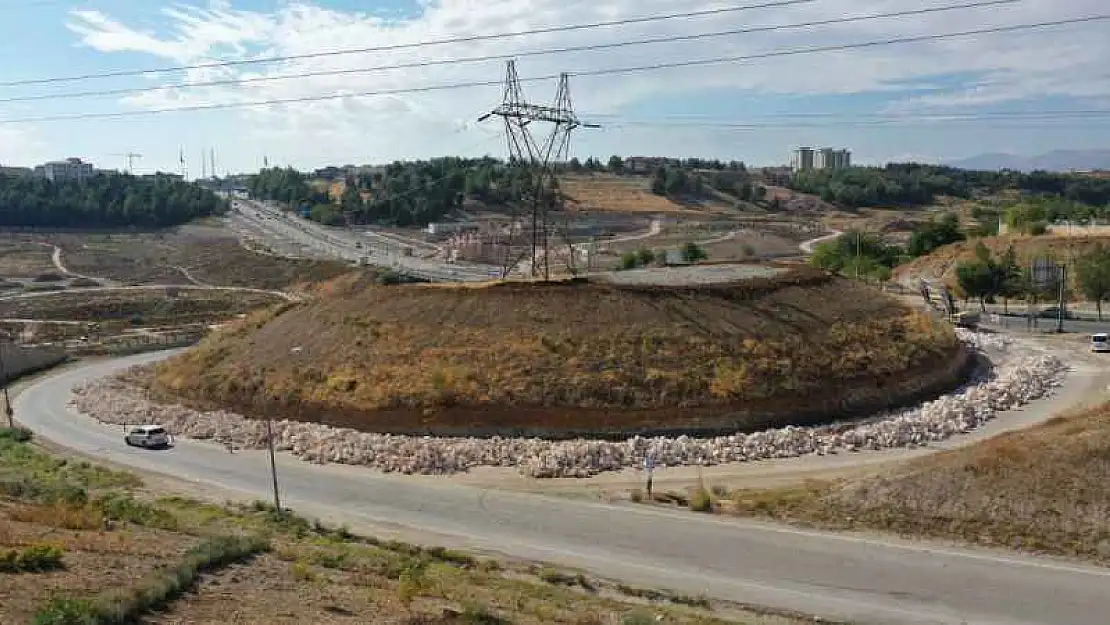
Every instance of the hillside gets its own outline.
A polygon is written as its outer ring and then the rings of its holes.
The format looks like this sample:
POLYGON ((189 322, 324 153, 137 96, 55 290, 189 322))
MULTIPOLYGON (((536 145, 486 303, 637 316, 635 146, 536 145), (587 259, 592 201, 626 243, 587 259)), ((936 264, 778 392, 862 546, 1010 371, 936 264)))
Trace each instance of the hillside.
POLYGON ((959 263, 976 259, 974 249, 978 241, 982 241, 994 255, 1003 254, 1009 246, 1013 245, 1019 264, 1027 265, 1037 258, 1049 256, 1064 261, 1082 255, 1097 244, 1110 245, 1110 236, 1078 236, 1074 237, 1002 235, 951 244, 938 248, 928 255, 917 258, 894 269, 894 280, 908 286, 920 279, 941 280, 950 285, 954 285, 956 280, 956 267, 959 263))
POLYGON ((735 496, 740 512, 837 527, 876 528, 902 533, 961 539, 990 545, 1087 558, 1110 562, 1110 537, 1107 533, 1106 518, 1110 500, 1110 403, 1057 418, 1031 429, 1007 434, 966 448, 920 458, 878 476, 798 489, 738 492, 735 496))
POLYGON ((1056 171, 1060 172, 1078 170, 1110 169, 1110 150, 1102 149, 1090 150, 1058 150, 1039 155, 1031 156, 997 153, 983 154, 955 161, 950 164, 961 169, 984 170, 996 170, 1007 169, 1026 172, 1035 170, 1056 171))
POLYGON ((194 349, 159 366, 152 382, 157 392, 203 407, 224 406, 252 416, 271 411, 369 431, 459 434, 617 434, 633 431, 733 431, 789 422, 806 423, 854 412, 868 412, 954 384, 967 360, 952 331, 859 284, 799 266, 771 278, 687 288, 606 284, 582 281, 549 284, 509 283, 469 286, 415 285, 384 287, 355 274, 326 284, 315 301, 278 308, 211 336, 194 349))

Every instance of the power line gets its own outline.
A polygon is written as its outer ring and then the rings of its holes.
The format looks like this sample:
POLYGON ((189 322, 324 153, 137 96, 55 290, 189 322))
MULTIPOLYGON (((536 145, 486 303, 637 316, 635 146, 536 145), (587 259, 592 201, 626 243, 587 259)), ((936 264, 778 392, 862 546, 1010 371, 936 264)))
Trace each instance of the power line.
POLYGON ((282 75, 190 82, 168 85, 46 94, 0 98, 0 103, 6 103, 134 94, 174 89, 235 85, 303 78, 367 73, 380 71, 499 60, 575 52, 603 50, 659 43, 670 43, 744 34, 760 33, 919 15, 1017 3, 1024 0, 984 0, 975 2, 920 9, 862 15, 788 24, 771 25, 682 35, 672 35, 627 41, 543 49, 504 54, 421 61, 356 68, 317 71, 282 75))
POLYGON ((592 29, 613 26, 698 17, 768 8, 776 8, 811 3, 818 0, 774 0, 768 2, 685 12, 638 17, 571 25, 554 26, 525 30, 479 35, 460 36, 434 40, 291 55, 265 57, 254 59, 244 59, 136 70, 124 70, 60 77, 52 77, 0 82, 0 87, 5 87, 70 82, 94 79, 145 75, 169 72, 299 60, 375 52, 391 51, 431 46, 481 41, 523 36, 592 29))
MULTIPOLYGON (((570 72, 570 76, 595 76, 627 74, 685 67, 711 65, 792 56, 845 51, 893 45, 962 38, 978 35, 1025 31, 1050 27, 1110 20, 1110 13, 1084 17, 955 32, 896 38, 858 43, 780 50, 754 54, 658 63, 647 65, 570 72)), ((0 124, 94 119, 107 119, 167 113, 217 110, 326 101, 342 99, 440 91, 502 85, 500 80, 451 83, 363 92, 306 96, 248 102, 233 102, 131 111, 68 114, 0 120, 0 124)), ((559 74, 519 79, 523 82, 538 82, 558 79, 559 74)))

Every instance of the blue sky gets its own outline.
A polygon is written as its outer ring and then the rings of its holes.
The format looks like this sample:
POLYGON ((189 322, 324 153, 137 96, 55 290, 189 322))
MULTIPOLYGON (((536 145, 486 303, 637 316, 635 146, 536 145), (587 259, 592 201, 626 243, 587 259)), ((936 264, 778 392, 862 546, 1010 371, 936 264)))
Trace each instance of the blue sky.
MULTIPOLYGON (((571 87, 579 114, 604 128, 577 132, 572 149, 577 155, 644 154, 715 157, 764 164, 785 162, 796 144, 850 147, 857 162, 954 159, 986 152, 1036 154, 1058 149, 1097 149, 1110 145, 1110 115, 1045 116, 1050 111, 1110 111, 1110 20, 1039 30, 617 75, 572 77, 571 87)), ((399 50, 49 84, 0 87, 0 164, 24 164, 78 155, 108 167, 123 167, 127 151, 142 152, 136 171, 177 170, 179 151, 184 149, 191 175, 200 173, 201 154, 214 148, 219 170, 249 171, 269 161, 303 167, 456 154, 506 154, 496 123, 476 124, 474 120, 501 100, 498 86, 341 99, 265 108, 237 107, 206 111, 148 113, 187 106, 216 106, 500 79, 504 60, 76 98, 57 96, 77 92, 156 87, 214 80, 229 81, 473 56, 506 55, 536 50, 813 21, 965 3, 971 0, 811 0, 786 6, 674 20, 399 50), (122 112, 121 118, 25 121, 39 117, 122 112), (48 100, 5 101, 40 94, 48 100)), ((722 4, 708 0, 676 4, 659 0, 588 2, 584 0, 374 0, 160 2, 156 0, 0 0, 0 82, 203 64, 234 59, 286 56, 697 10, 722 4)), ((1110 13, 1103 0, 1023 0, 991 7, 595 51, 526 56, 517 62, 522 77, 847 44, 1110 13)), ((531 100, 551 100, 554 83, 527 83, 524 90, 531 100)), ((725 7, 755 2, 732 0, 725 7)))

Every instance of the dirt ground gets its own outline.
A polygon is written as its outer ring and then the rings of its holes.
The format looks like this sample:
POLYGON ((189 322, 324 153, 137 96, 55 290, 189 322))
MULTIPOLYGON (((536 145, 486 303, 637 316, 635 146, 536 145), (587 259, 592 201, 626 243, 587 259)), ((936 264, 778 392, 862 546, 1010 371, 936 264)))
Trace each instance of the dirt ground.
POLYGON ((51 259, 52 251, 51 247, 5 237, 0 234, 0 278, 33 278, 41 274, 57 271, 51 259))
POLYGON ((188 225, 165 231, 146 233, 96 233, 82 234, 56 233, 39 236, 62 248, 62 262, 69 271, 128 285, 159 284, 237 286, 265 289, 283 289, 297 284, 332 278, 350 269, 345 264, 327 261, 290 260, 254 253, 244 249, 229 230, 213 225, 188 225))

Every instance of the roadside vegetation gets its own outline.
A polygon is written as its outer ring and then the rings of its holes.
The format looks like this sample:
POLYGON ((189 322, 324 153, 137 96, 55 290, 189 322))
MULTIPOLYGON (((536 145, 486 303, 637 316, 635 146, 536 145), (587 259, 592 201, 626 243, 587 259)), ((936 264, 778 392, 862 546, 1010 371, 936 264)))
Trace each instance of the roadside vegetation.
POLYGON ((797 625, 815 620, 726 605, 730 618, 714 616, 718 606, 702 597, 626 586, 573 571, 527 563, 504 563, 449 549, 376 539, 276 510, 267 503, 217 504, 175 496, 155 496, 133 475, 100 468, 74 459, 53 457, 36 448, 26 430, 0 429, 0 622, 45 625, 121 625, 125 623, 268 624, 278 622, 322 623, 344 618, 362 623, 417 624, 454 623, 591 624, 661 622, 685 625, 715 625, 734 622, 762 625, 797 625))
MULTIPOLYGON (((882 468, 871 475, 834 481, 810 481, 799 485, 766 490, 730 490, 725 483, 712 488, 714 512, 762 518, 833 529, 877 529, 902 535, 949 539, 1029 552, 1082 558, 1110 564, 1110 530, 1105 521, 1110 502, 1110 403, 1050 419, 1040 426, 1000 436, 959 450, 946 451, 882 468)), ((680 504, 695 506, 691 497, 678 495, 680 504)))
POLYGON ((85 181, 50 181, 35 177, 0 175, 0 226, 55 228, 157 227, 182 224, 198 218, 224 213, 228 208, 227 202, 203 187, 166 175, 136 177, 127 174, 105 173, 96 175, 85 181))

